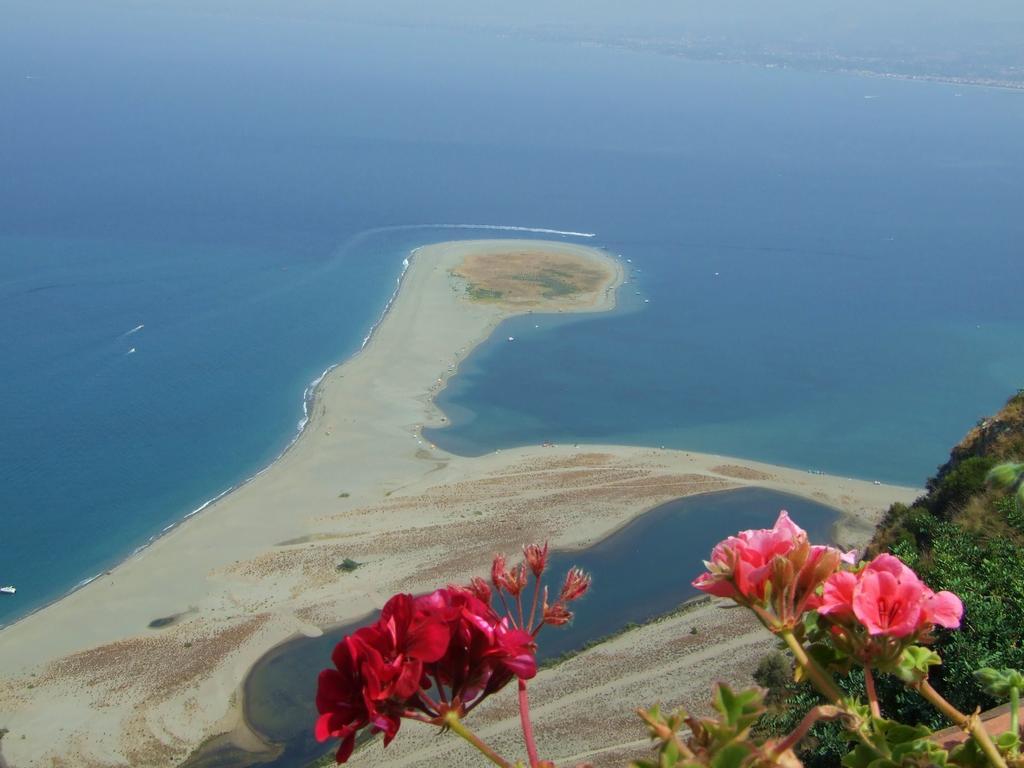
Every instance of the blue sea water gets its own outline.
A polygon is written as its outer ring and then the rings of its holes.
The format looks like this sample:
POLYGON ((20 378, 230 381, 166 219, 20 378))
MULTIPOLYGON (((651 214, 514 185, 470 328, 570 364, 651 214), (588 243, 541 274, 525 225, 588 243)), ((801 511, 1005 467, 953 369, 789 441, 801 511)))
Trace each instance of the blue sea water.
POLYGON ((712 451, 884 480, 919 484, 977 417, 993 411, 1024 382, 1024 305, 1019 298, 1024 96, 1003 91, 752 68, 453 31, 353 24, 337 15, 202 13, 185 5, 84 2, 53 9, 15 3, 0 30, 0 583, 18 584, 18 596, 0 601, 2 624, 109 567, 208 499, 259 470, 294 438, 309 381, 356 350, 388 300, 408 250, 424 242, 482 232, 407 226, 445 223, 492 223, 597 233, 591 242, 632 261, 620 309, 601 318, 519 318, 472 356, 441 398, 454 426, 432 435, 441 445, 466 454, 544 440, 634 442, 712 451))

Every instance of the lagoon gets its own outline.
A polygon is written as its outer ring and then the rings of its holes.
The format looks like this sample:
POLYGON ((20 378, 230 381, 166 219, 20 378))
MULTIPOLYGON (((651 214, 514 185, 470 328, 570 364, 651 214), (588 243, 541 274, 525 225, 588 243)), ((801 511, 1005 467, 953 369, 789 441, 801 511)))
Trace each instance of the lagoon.
MULTIPOLYGON (((654 508, 591 547, 577 552, 555 551, 550 558, 549 581, 556 589, 567 568, 575 564, 593 574, 593 586, 584 599, 573 605, 575 616, 571 626, 544 629, 539 636, 538 659, 552 659, 619 631, 631 623, 642 623, 670 611, 699 593, 690 585, 715 543, 738 530, 770 526, 781 509, 786 509, 814 541, 827 542, 838 511, 796 496, 755 488, 748 488, 683 498, 654 508)), ((251 756, 223 742, 214 743, 191 758, 185 768, 241 768, 255 764, 284 768, 303 768, 329 751, 311 736, 316 714, 314 703, 317 673, 330 663, 331 651, 340 639, 373 619, 368 617, 333 629, 316 638, 301 637, 281 645, 264 655, 251 669, 243 685, 243 710, 248 725, 264 739, 280 747, 280 754, 251 756)), ((489 563, 481 563, 481 574, 488 570, 489 563)))

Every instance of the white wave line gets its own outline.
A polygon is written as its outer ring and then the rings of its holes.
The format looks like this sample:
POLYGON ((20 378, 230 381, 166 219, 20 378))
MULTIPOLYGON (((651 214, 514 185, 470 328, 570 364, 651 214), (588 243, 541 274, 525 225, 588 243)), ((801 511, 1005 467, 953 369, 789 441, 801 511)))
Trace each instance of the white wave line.
MULTIPOLYGON (((387 301, 379 317, 372 325, 360 344, 359 352, 365 348, 383 321, 398 295, 404 278, 411 264, 411 259, 420 248, 414 248, 409 256, 403 259, 401 271, 396 280, 396 287, 387 301)), ((304 430, 309 420, 311 407, 315 399, 315 395, 318 387, 325 377, 336 368, 343 364, 347 360, 343 360, 329 366, 306 387, 303 396, 303 415, 297 426, 298 432, 288 447, 295 442, 304 430)))
POLYGON ((124 333, 122 337, 125 337, 131 335, 140 331, 145 327, 144 324, 140 324, 129 331, 124 333))
POLYGON ((585 238, 592 238, 596 237, 596 233, 557 230, 557 229, 527 227, 507 225, 481 224, 433 224, 424 226, 426 227, 448 229, 475 229, 488 230, 517 231, 585 238))

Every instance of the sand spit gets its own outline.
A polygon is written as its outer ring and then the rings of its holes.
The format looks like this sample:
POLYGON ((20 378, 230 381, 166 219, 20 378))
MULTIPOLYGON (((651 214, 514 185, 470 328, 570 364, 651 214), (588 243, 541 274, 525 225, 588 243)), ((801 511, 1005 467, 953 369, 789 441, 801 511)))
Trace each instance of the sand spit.
MULTIPOLYGON (((256 658, 295 633, 317 634, 323 626, 367 613, 397 590, 423 590, 482 571, 496 549, 515 550, 523 541, 547 538, 557 547, 585 547, 658 503, 689 494, 753 485, 799 494, 845 511, 840 539, 853 544, 891 501, 911 501, 917 491, 808 473, 725 457, 653 449, 594 446, 527 447, 476 458, 455 457, 434 448, 421 436, 421 427, 444 423, 432 400, 464 358, 516 306, 491 295, 472 301, 465 280, 451 273, 469 257, 528 252, 583 263, 605 275, 588 297, 552 290, 535 311, 600 311, 612 308, 621 265, 598 250, 562 243, 502 240, 446 243, 417 249, 395 302, 362 352, 329 373, 320 384, 305 432, 269 469, 85 588, 0 631, 0 726, 10 730, 1 746, 10 766, 170 766, 179 762, 207 737, 231 729, 238 719, 236 690, 256 658), (365 564, 350 574, 336 568, 347 557, 365 564), (175 620, 150 629, 151 621, 168 617, 175 620)), ((682 639, 697 614, 636 631, 594 651, 586 680, 580 676, 578 659, 541 674, 536 701, 553 713, 544 735, 566 757, 597 748, 609 761, 619 745, 642 737, 628 713, 634 693, 674 700, 706 689, 717 668, 701 645, 719 633, 740 645, 720 674, 737 675, 767 641, 733 612, 708 608, 700 613, 703 630, 682 639), (568 708, 587 694, 595 685, 608 710, 587 710, 594 727, 575 740, 563 737, 572 717, 568 708), (662 673, 686 668, 687 685, 662 673)), ((411 761, 416 752, 391 749, 386 763, 411 761)), ((497 708, 487 728, 509 730, 497 708)))

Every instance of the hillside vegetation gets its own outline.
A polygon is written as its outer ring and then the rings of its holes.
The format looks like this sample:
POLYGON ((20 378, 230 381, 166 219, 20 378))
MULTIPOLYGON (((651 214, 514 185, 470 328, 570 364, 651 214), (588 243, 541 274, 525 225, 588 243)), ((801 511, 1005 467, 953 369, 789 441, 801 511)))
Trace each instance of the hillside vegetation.
MULTIPOLYGON (((1013 490, 985 482, 990 469, 1003 462, 1024 460, 1024 390, 1020 390, 995 417, 981 420, 952 451, 949 459, 927 483, 927 492, 910 506, 895 504, 889 509, 874 535, 866 557, 887 551, 898 556, 935 590, 951 590, 963 600, 965 614, 960 630, 939 633, 934 646, 944 663, 932 673, 931 683, 961 711, 985 710, 999 703, 984 692, 972 673, 982 667, 1024 669, 1024 509, 1013 490)), ((898 720, 938 727, 946 724, 939 714, 894 679, 881 679, 878 689, 884 715, 898 720)), ((848 749, 835 728, 817 726, 802 755, 808 765, 836 765, 848 749)), ((789 700, 788 712, 804 711, 796 702, 812 704, 817 697, 808 687, 779 683, 779 657, 764 661, 758 680, 789 700)), ((787 712, 781 711, 765 718, 764 730, 780 732, 789 726, 787 712)), ((863 676, 855 671, 842 684, 852 692, 863 693, 863 676)))
MULTIPOLYGON (((961 630, 942 634, 934 646, 944 661, 936 685, 949 700, 964 711, 996 705, 973 678, 973 671, 983 666, 1024 668, 1024 510, 1012 490, 986 484, 986 475, 996 464, 1024 459, 1024 392, 1018 392, 996 416, 980 421, 953 450, 949 460, 928 483, 928 493, 909 507, 893 504, 880 525, 871 544, 872 552, 891 551, 913 568, 934 589, 948 589, 961 596, 966 615, 961 630)), ((921 711, 919 719, 929 719, 933 714, 921 711)))

